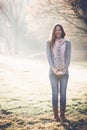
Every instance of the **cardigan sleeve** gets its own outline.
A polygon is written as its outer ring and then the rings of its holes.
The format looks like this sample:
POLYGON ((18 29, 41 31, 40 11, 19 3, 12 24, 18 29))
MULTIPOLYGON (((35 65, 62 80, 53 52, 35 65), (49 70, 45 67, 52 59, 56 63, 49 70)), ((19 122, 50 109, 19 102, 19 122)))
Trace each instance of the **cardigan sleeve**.
POLYGON ((67 43, 66 52, 65 60, 66 68, 67 70, 68 68, 70 63, 71 55, 71 44, 69 40, 67 43))
POLYGON ((54 67, 54 64, 52 58, 52 53, 49 43, 49 41, 47 41, 46 45, 46 49, 47 59, 50 66, 50 67, 54 67))

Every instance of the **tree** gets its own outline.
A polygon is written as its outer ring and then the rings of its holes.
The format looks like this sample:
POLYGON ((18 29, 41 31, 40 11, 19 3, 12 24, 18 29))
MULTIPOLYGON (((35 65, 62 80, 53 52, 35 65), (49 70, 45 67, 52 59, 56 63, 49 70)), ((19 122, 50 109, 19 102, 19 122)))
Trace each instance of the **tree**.
POLYGON ((18 44, 20 40, 20 36, 22 39, 25 35, 26 31, 26 20, 25 18, 27 14, 27 9, 29 2, 28 0, 5 0, 0 3, 0 8, 1 12, 0 19, 3 19, 0 21, 4 21, 4 23, 2 23, 6 25, 4 28, 4 25, 3 25, 4 29, 2 29, 3 35, 3 36, 7 36, 6 33, 8 34, 8 38, 9 42, 12 41, 14 42, 14 49, 15 53, 18 53, 18 44), (3 31, 6 30, 8 31, 3 31))
POLYGON ((84 32, 87 33, 87 28, 86 24, 87 18, 87 12, 86 14, 87 10, 86 12, 87 9, 86 8, 87 6, 85 6, 85 9, 84 9, 84 6, 82 6, 86 4, 83 2, 82 1, 82 0, 44 0, 43 2, 40 0, 39 1, 38 3, 39 7, 38 5, 38 10, 41 10, 37 12, 40 12, 40 15, 42 12, 42 15, 46 15, 46 14, 50 16, 52 16, 56 15, 54 16, 60 19, 63 18, 71 24, 77 28, 81 30, 82 30, 83 34, 84 32), (79 7, 77 10, 77 6, 75 6, 75 2, 76 1, 81 1, 79 7), (85 13, 79 13, 82 11, 78 11, 80 10, 80 8, 84 10, 86 10, 82 12, 84 12, 85 13), (78 22, 80 22, 79 26, 78 23, 78 22), (84 20, 85 22, 85 23, 83 22, 84 20), (75 1, 73 2, 71 1, 75 1), (83 16, 84 14, 84 18, 83 16))
POLYGON ((72 8, 79 19, 84 20, 84 21, 87 26, 87 1, 85 0, 68 0, 67 2, 71 3, 69 4, 74 8, 72 8))
MULTIPOLYGON (((75 56, 79 57, 80 60, 83 54, 84 55, 83 57, 87 59, 86 56, 87 58, 87 46, 84 45, 87 45, 87 26, 83 18, 78 17, 74 10, 73 5, 72 7, 71 1, 75 1, 76 0, 70 0, 70 1, 68 0, 43 0, 45 1, 38 0, 37 14, 37 16, 40 16, 45 19, 45 23, 49 21, 49 26, 53 19, 53 23, 56 21, 57 21, 62 24, 63 24, 64 27, 67 33, 67 34, 71 40, 73 44, 72 45, 72 49, 74 52, 72 53, 76 55, 75 56), (50 20, 48 19, 53 18, 50 20), (56 18, 57 20, 55 20, 56 18)), ((82 13, 79 14, 81 15, 84 13, 80 14, 82 13)), ((53 24, 50 26, 52 27, 53 24)), ((48 26, 48 23, 47 24, 48 26)))

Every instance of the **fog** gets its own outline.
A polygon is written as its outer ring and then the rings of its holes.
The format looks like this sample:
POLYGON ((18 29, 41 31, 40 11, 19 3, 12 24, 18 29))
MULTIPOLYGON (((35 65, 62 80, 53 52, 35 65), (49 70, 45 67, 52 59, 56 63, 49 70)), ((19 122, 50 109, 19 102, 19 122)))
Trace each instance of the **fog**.
POLYGON ((70 14, 65 15, 66 10, 68 6, 61 2, 65 0, 53 0, 53 2, 59 2, 58 7, 54 4, 49 5, 47 2, 51 0, 43 0, 45 1, 39 0, 0 0, 0 128, 4 130, 4 129, 11 130, 36 130, 41 129, 48 130, 59 129, 57 130, 72 129, 82 129, 87 130, 87 33, 77 27, 78 26, 81 28, 86 28, 83 21, 79 20, 71 10, 67 10, 70 14), (71 60, 69 68, 69 79, 67 89, 67 109, 66 114, 68 121, 64 125, 60 122, 57 123, 53 121, 52 106, 51 100, 52 98, 52 93, 49 78, 49 66, 46 55, 46 43, 49 37, 51 29, 55 23, 59 23, 63 26, 66 33, 66 39, 71 41, 71 60), (57 11, 61 9, 62 16, 57 11), (72 12, 72 17, 70 18, 72 12))
MULTIPOLYGON (((72 60, 77 60, 77 59, 81 60, 85 60, 87 55, 87 50, 86 52, 87 47, 83 45, 85 45, 87 38, 86 39, 86 34, 82 31, 76 28, 62 17, 61 16, 49 15, 49 13, 45 15, 46 14, 41 14, 41 10, 38 5, 40 1, 34 0, 23 0, 15 1, 8 0, 4 1, 6 0, 2 1, 2 7, 3 11, 0 12, 0 54, 14 54, 31 56, 33 55, 34 57, 39 59, 42 55, 43 59, 45 56, 45 49, 46 43, 49 37, 52 26, 56 23, 58 23, 62 24, 64 28, 67 35, 66 34, 66 39, 70 40, 72 45, 72 60), (78 53, 80 54, 82 55, 78 55, 78 53)), ((81 26, 84 26, 84 24, 79 20, 77 20, 81 26)), ((75 21, 74 17, 72 20, 75 21)))

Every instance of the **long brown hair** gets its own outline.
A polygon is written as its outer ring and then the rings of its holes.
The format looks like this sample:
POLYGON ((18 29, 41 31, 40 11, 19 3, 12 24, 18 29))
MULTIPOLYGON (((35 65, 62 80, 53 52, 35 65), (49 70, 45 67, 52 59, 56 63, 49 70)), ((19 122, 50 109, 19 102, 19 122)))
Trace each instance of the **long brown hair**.
POLYGON ((57 26, 59 26, 60 27, 62 32, 61 37, 62 38, 64 38, 66 34, 65 33, 64 29, 63 29, 62 25, 58 24, 55 24, 52 29, 51 32, 49 40, 50 47, 53 47, 54 44, 56 39, 55 31, 57 26))

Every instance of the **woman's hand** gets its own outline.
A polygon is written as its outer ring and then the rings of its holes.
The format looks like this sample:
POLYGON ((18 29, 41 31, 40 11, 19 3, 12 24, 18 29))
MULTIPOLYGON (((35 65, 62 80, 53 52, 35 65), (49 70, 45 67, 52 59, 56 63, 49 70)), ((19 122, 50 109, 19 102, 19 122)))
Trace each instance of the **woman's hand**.
POLYGON ((61 76, 61 72, 56 69, 57 68, 52 68, 53 73, 57 76, 60 77, 61 76))
POLYGON ((63 74, 67 73, 66 72, 66 68, 64 66, 62 69, 63 74))
POLYGON ((55 75, 57 75, 58 72, 56 68, 52 67, 52 70, 55 75))
POLYGON ((60 70, 55 69, 57 68, 52 67, 52 70, 54 74, 60 77, 64 75, 66 72, 66 68, 64 67, 60 70))

